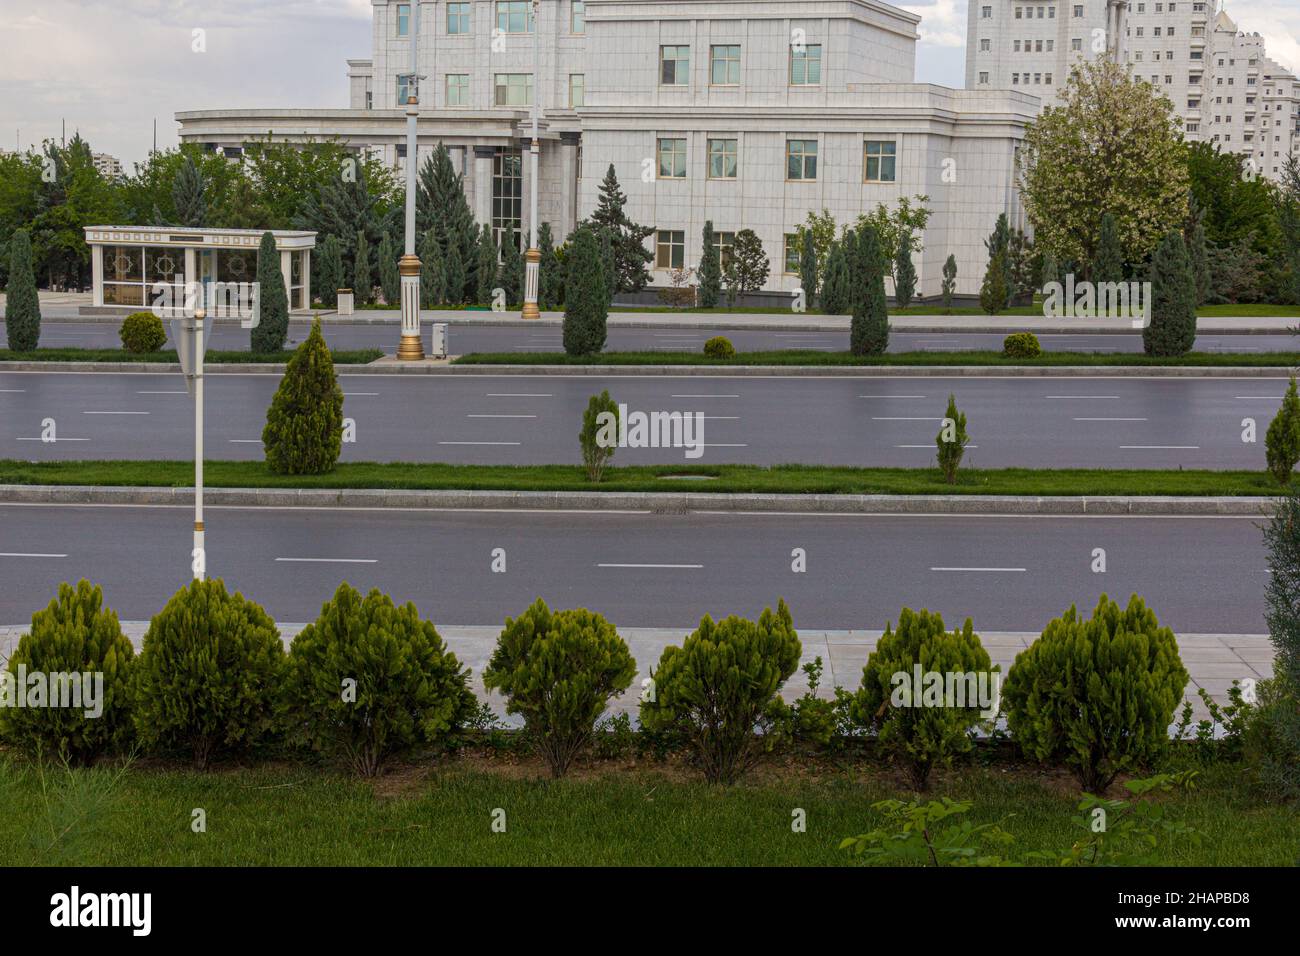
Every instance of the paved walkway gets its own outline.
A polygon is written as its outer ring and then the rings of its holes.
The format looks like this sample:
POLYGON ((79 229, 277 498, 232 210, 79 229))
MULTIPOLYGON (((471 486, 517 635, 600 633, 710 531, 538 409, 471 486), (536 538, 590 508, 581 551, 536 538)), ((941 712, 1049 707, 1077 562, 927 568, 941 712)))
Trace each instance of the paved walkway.
MULTIPOLYGON (((1191 634, 1178 636, 1180 655, 1192 678, 1185 695, 1193 701, 1196 718, 1208 716, 1196 690, 1203 687, 1217 702, 1227 703, 1227 693, 1234 680, 1260 679, 1272 676, 1273 647, 1267 635, 1191 634)), ((820 657, 825 665, 818 696, 832 698, 837 685, 853 691, 859 686, 862 668, 879 639, 881 631, 801 630, 804 664, 820 657)), ((475 692, 503 717, 505 713, 503 697, 486 692, 480 677, 490 658, 501 628, 496 626, 438 626, 439 633, 462 663, 471 667, 475 692)), ((657 628, 619 628, 640 668, 634 686, 611 706, 611 713, 637 713, 637 687, 669 644, 680 644, 685 635, 682 631, 657 628)), ((1005 674, 1016 656, 1039 636, 1032 632, 983 632, 979 636, 993 663, 1005 674)), ((7 658, 26 629, 26 625, 0 627, 0 655, 7 658)), ((809 683, 801 669, 786 683, 782 696, 789 701, 806 693, 809 683)), ((123 622, 122 628, 138 649, 147 626, 147 622, 123 622)), ((279 626, 286 645, 303 629, 304 624, 283 624, 279 626)))

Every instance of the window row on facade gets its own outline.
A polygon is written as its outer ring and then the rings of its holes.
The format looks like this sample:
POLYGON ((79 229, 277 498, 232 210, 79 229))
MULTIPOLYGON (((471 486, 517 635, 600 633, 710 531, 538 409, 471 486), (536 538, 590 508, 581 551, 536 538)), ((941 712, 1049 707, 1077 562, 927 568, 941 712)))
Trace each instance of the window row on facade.
MULTIPOLYGON (((868 183, 892 183, 896 181, 897 167, 897 143, 893 140, 865 140, 863 146, 862 181, 868 183)), ((816 139, 788 138, 785 143, 785 177, 787 181, 816 181, 818 177, 819 143, 816 139)), ((706 147, 706 177, 713 180, 734 180, 739 178, 739 139, 731 137, 708 137, 706 147)), ((688 142, 686 137, 662 136, 656 140, 656 178, 664 180, 679 180, 688 178, 688 142)))
MULTIPOLYGON (((686 230, 658 229, 655 238, 655 270, 674 270, 686 268, 686 230)), ((797 275, 800 271, 801 240, 799 233, 786 233, 783 237, 783 250, 779 262, 782 273, 786 275, 797 275)), ((714 230, 714 247, 719 253, 721 269, 725 272, 730 264, 736 233, 732 231, 714 230)))
MULTIPOLYGON (((497 0, 494 5, 495 20, 492 29, 503 34, 531 33, 534 27, 531 0, 497 0)), ((445 34, 449 36, 469 36, 473 34, 472 3, 467 0, 460 1, 444 3, 445 11, 443 23, 445 34)), ((585 0, 569 0, 568 30, 571 35, 585 35, 585 0)), ((411 3, 395 4, 394 31, 398 39, 410 36, 411 16, 411 3)))

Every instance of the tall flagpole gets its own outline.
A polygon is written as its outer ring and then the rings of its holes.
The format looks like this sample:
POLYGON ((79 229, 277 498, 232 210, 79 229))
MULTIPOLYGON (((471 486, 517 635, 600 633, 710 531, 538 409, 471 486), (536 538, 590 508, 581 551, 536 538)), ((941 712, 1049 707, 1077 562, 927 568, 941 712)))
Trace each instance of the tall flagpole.
POLYGON ((532 0, 533 12, 534 51, 530 151, 530 242, 525 257, 525 290, 521 319, 540 319, 540 312, 538 306, 539 278, 541 254, 538 247, 539 139, 539 105, 541 89, 539 70, 540 50, 540 0, 532 0))
POLYGON ((396 358, 407 361, 423 360, 425 356, 420 334, 420 303, 421 263, 416 253, 416 199, 418 159, 417 130, 418 106, 418 41, 421 3, 417 0, 411 4, 409 31, 411 46, 411 74, 408 79, 405 231, 405 248, 403 257, 399 261, 401 296, 401 339, 396 358))

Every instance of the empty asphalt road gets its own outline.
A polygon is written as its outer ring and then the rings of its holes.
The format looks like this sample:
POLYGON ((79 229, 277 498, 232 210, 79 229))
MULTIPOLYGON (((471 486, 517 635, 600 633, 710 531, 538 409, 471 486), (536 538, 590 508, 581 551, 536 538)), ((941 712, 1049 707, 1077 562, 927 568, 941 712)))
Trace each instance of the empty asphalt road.
MULTIPOLYGON (((1125 603, 1133 591, 1145 598, 1163 623, 1180 632, 1261 633, 1266 566, 1260 531, 1253 519, 1163 518, 685 514, 209 508, 206 515, 209 573, 262 604, 279 621, 311 621, 342 580, 364 590, 376 586, 442 624, 499 624, 540 596, 554 607, 588 607, 620 625, 691 628, 702 614, 754 616, 783 596, 801 628, 883 628, 904 605, 940 611, 951 627, 970 616, 979 630, 1037 631, 1072 604, 1090 611, 1102 591, 1125 603), (792 551, 806 553, 806 573, 792 571, 792 551), (1097 548, 1106 551, 1106 573, 1092 572, 1097 548), (505 573, 491 571, 496 548, 504 553, 505 573)), ((0 624, 22 623, 50 601, 60 581, 87 578, 104 586, 106 602, 124 619, 147 620, 189 579, 192 511, 186 507, 0 506, 0 624)))
MULTIPOLYGON (((623 449, 614 464, 733 463, 924 467, 934 462, 936 436, 951 392, 968 419, 967 467, 1264 468, 1263 434, 1279 407, 1285 381, 1260 378, 1073 378, 1026 376, 1001 378, 608 376, 512 374, 478 376, 343 375, 344 414, 356 424, 356 442, 343 445, 343 460, 510 464, 579 463, 578 430, 588 398, 605 388, 631 411, 696 412, 704 415, 702 458, 688 459, 682 448, 623 449), (1255 443, 1242 441, 1247 418, 1255 422, 1255 443)), ((193 407, 180 374, 0 372, 0 457, 28 460, 83 459, 184 459, 193 456, 193 407), (53 419, 56 442, 43 441, 53 419)), ((213 374, 206 378, 206 456, 213 459, 259 460, 265 415, 279 378, 273 374, 213 374)))

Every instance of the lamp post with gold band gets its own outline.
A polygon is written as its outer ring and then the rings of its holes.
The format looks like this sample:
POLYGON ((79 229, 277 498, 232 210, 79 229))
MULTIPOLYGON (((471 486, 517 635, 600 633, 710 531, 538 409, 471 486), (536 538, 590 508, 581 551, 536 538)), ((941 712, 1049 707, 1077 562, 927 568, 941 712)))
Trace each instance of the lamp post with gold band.
POLYGON ((420 2, 411 4, 410 26, 411 58, 411 74, 408 80, 407 121, 405 234, 404 254, 398 264, 400 279, 401 301, 401 338, 396 358, 405 361, 421 361, 425 356, 420 334, 420 301, 421 263, 416 253, 416 201, 418 154, 417 120, 418 116, 418 43, 420 2))

